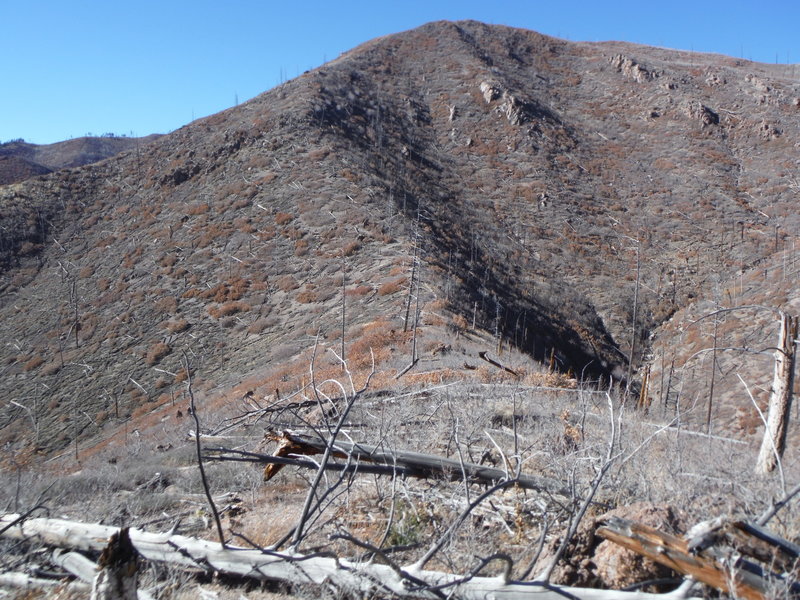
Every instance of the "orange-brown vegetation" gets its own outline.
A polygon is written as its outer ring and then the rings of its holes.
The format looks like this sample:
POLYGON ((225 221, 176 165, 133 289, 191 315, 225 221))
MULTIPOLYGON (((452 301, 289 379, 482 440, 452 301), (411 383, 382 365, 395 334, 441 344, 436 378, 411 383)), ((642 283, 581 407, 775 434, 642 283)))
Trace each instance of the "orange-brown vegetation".
POLYGON ((158 342, 150 347, 147 352, 145 358, 147 364, 151 366, 157 364, 163 358, 172 352, 172 348, 164 342, 158 342))
POLYGON ((376 293, 380 296, 385 296, 396 293, 402 290, 407 284, 407 277, 402 277, 397 279, 386 282, 379 286, 376 293))

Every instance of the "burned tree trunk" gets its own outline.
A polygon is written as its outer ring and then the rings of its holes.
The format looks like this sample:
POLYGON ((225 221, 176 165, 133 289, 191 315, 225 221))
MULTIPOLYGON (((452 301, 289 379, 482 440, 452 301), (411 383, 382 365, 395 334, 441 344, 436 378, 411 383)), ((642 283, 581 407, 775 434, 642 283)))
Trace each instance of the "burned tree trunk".
POLYGON ((98 563, 98 573, 94 579, 91 600, 137 600, 137 554, 129 536, 129 528, 123 528, 111 535, 108 544, 103 550, 98 563))
POLYGON ((798 318, 781 312, 781 319, 778 345, 775 352, 775 364, 773 381, 769 404, 765 435, 763 439, 757 463, 756 471, 760 473, 767 473, 773 470, 782 456, 785 449, 787 429, 792 400, 795 359, 795 341, 798 329, 798 318))

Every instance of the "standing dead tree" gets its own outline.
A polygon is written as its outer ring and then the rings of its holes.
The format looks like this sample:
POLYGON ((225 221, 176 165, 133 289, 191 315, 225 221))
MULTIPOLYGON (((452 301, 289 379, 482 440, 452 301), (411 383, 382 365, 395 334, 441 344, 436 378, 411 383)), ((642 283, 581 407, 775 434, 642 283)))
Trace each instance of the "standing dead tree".
MULTIPOLYGON (((769 350, 774 351, 774 372, 768 407, 768 414, 765 420, 765 431, 756 465, 756 472, 765 474, 774 470, 779 463, 784 452, 793 394, 796 348, 798 332, 798 318, 775 308, 761 305, 749 305, 722 309, 704 315, 691 324, 695 324, 707 318, 716 316, 722 313, 744 310, 767 310, 778 314, 780 320, 777 346, 760 350, 755 353, 764 353, 769 350)), ((715 320, 714 346, 697 352, 690 358, 710 351, 714 353, 714 368, 716 368, 716 353, 720 350, 730 350, 753 352, 750 348, 717 348, 717 326, 715 320)), ((707 415, 707 431, 710 431, 711 398, 709 398, 709 407, 707 415)), ((713 394, 713 371, 712 374, 712 386, 710 394, 713 394)))
POLYGON ((766 473, 774 470, 785 449, 789 417, 791 408, 794 380, 795 358, 795 345, 798 332, 798 317, 780 312, 780 327, 778 345, 775 351, 775 361, 773 381, 769 403, 766 430, 759 453, 756 470, 761 473, 766 473))

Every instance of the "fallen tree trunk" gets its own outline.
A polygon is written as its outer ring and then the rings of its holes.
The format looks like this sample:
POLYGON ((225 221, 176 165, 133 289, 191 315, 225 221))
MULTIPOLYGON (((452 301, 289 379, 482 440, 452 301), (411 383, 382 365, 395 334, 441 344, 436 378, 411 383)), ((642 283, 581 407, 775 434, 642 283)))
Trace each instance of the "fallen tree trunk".
MULTIPOLYGON (((381 467, 380 472, 422 478, 438 476, 452 481, 466 479, 470 481, 491 484, 509 478, 509 473, 502 469, 432 455, 400 450, 390 450, 371 445, 336 440, 333 456, 368 462, 381 467)), ((274 476, 286 462, 273 459, 304 455, 312 455, 324 452, 328 444, 327 439, 286 431, 273 437, 280 444, 273 456, 222 448, 206 449, 205 460, 246 460, 267 464, 265 471, 265 481, 274 476)), ((559 481, 550 478, 521 474, 518 478, 518 487, 569 497, 569 493, 559 481)), ((308 463, 294 462, 302 466, 320 467, 316 462, 308 461, 308 463)), ((351 470, 360 470, 356 464, 351 470)))
POLYGON ((0 573, 0 587, 5 587, 24 590, 52 591, 57 588, 61 588, 73 592, 84 594, 89 592, 91 588, 89 584, 82 582, 70 582, 66 583, 60 580, 37 578, 24 573, 10 572, 12 573, 0 573))
MULTIPOLYGON (((99 566, 89 559, 82 555, 76 552, 63 552, 55 550, 49 562, 59 566, 88 584, 92 584, 92 593, 95 594, 95 589, 98 582, 99 566)), ((136 600, 153 600, 152 594, 139 588, 136 592, 136 600)))
POLYGON ((623 519, 615 518, 610 520, 597 530, 598 535, 670 568, 683 575, 687 575, 734 597, 749 600, 763 600, 774 597, 775 586, 797 595, 800 591, 796 582, 766 570, 758 565, 741 558, 742 554, 765 560, 767 565, 787 564, 785 557, 796 553, 798 549, 788 542, 769 534, 763 529, 739 522, 721 522, 690 542, 684 539, 623 519), (779 561, 778 554, 785 555, 779 561))
MULTIPOLYGON (((667 598, 684 598, 683 593, 661 594, 580 588, 552 585, 541 582, 513 582, 502 576, 492 577, 466 576, 418 569, 413 566, 400 567, 341 559, 317 554, 307 555, 271 552, 227 546, 223 548, 219 543, 167 533, 156 534, 130 528, 129 535, 132 545, 143 558, 178 565, 262 580, 276 580, 294 584, 329 584, 343 593, 356 596, 382 594, 420 598, 441 598, 445 596, 467 600, 562 600, 567 597, 583 600, 611 600, 616 599, 657 600, 667 598)), ((119 532, 119 528, 55 519, 36 518, 21 522, 6 529, 1 536, 16 539, 27 539, 53 546, 99 551, 106 547, 109 538, 119 532)), ((0 530, 17 519, 19 515, 0 516, 0 530)))

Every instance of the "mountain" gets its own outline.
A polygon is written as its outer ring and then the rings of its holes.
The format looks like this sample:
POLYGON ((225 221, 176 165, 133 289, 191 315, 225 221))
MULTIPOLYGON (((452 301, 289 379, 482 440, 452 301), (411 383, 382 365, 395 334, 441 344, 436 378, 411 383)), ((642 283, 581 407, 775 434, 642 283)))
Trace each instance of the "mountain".
MULTIPOLYGON (((376 385, 391 384, 416 353, 422 360, 403 377, 468 377, 482 364, 478 351, 489 350, 526 374, 549 369, 587 379, 638 383, 645 365, 665 362, 654 344, 678 344, 674 320, 704 300, 704 310, 744 301, 743 278, 795 261, 793 240, 798 230, 796 141, 800 132, 800 84, 793 65, 765 65, 727 57, 615 43, 570 43, 530 31, 470 22, 438 22, 371 41, 250 101, 153 140, 144 153, 129 149, 107 160, 0 187, 0 325, 2 332, 0 396, 15 400, 2 410, 0 441, 49 450, 101 430, 117 418, 140 415, 181 395, 189 364, 199 391, 224 403, 248 394, 285 396, 303 388, 315 343, 341 348, 358 377, 376 360, 376 385)), ((760 303, 795 308, 796 289, 781 279, 781 296, 768 274, 758 285, 760 303)), ((325 369, 340 368, 332 357, 325 369)))
POLYGON ((0 144, 0 185, 19 182, 34 176, 65 168, 85 165, 108 158, 124 150, 139 148, 160 136, 153 135, 142 138, 134 138, 110 136, 98 137, 83 137, 45 145, 37 145, 18 140, 0 144))

